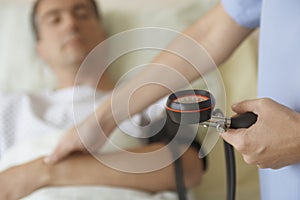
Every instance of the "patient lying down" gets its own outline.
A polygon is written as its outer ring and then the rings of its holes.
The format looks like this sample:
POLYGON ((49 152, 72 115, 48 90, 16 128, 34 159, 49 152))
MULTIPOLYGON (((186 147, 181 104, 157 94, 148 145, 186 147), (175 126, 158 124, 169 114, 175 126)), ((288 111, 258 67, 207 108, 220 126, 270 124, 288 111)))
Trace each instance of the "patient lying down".
MULTIPOLYGON (((65 116, 73 116, 68 112, 72 112, 72 101, 82 110, 82 119, 89 113, 89 108, 93 107, 91 102, 94 92, 91 88, 81 86, 76 88, 82 94, 80 98, 76 98, 72 100, 72 92, 73 88, 67 88, 60 90, 36 94, 30 94, 6 98, 6 107, 3 103, 1 115, 1 120, 6 120, 2 116, 9 110, 19 116, 27 116, 15 120, 9 119, 4 121, 6 125, 2 130, 16 130, 22 125, 19 131, 15 131, 13 137, 14 144, 2 153, 2 158, 0 164, 1 170, 8 168, 7 170, 0 173, 0 184, 1 190, 0 199, 18 199, 34 192, 35 190, 41 189, 24 199, 85 199, 88 195, 88 199, 120 199, 120 195, 124 199, 177 199, 175 193, 170 191, 174 190, 175 186, 174 171, 172 165, 146 173, 128 173, 119 171, 107 166, 88 154, 75 154, 56 165, 45 165, 40 157, 48 154, 52 151, 61 135, 59 131, 54 131, 59 127, 62 129, 72 125, 73 117, 69 118, 65 116), (24 109, 22 109, 11 104, 15 102, 24 109), (63 126, 60 127, 60 121, 64 121, 63 126), (16 167, 10 167, 16 165, 16 167)), ((139 141, 128 135, 117 132, 112 135, 110 142, 115 145, 106 144, 102 150, 102 157, 112 159, 115 157, 119 161, 121 157, 125 164, 128 164, 127 153, 116 149, 116 147, 124 149, 128 149, 132 152, 141 153, 152 152, 161 148, 165 145, 160 142, 144 145, 139 141)), ((189 148, 183 155, 183 161, 185 176, 185 181, 187 186, 192 186, 198 183, 200 179, 202 166, 200 161, 197 156, 197 149, 189 148)), ((160 153, 161 157, 157 157, 157 162, 173 158, 167 150, 164 154, 160 153)), ((147 165, 151 164, 146 155, 144 161, 147 165)), ((125 126, 130 127, 129 122, 125 122, 120 126, 125 126)), ((100 93, 96 92, 96 97, 101 97, 100 93)), ((104 99, 102 94, 102 98, 96 99, 96 102, 102 102, 98 99, 104 99)), ((0 140, 5 141, 6 137, 0 140)))
MULTIPOLYGON (((11 95, 0 94, 0 163, 2 171, 0 175, 0 199, 19 199, 25 197, 25 199, 87 199, 119 199, 171 199, 175 199, 176 195, 172 192, 162 192, 175 190, 174 166, 171 164, 172 156, 170 151, 163 142, 158 141, 151 143, 142 143, 130 136, 120 133, 112 136, 113 145, 106 144, 102 151, 101 156, 96 157, 111 163, 100 162, 89 154, 75 154, 55 165, 45 165, 42 158, 52 151, 60 136, 61 130, 66 130, 81 122, 94 111, 114 87, 108 75, 104 73, 96 87, 85 86, 85 81, 90 83, 90 80, 81 80, 80 84, 75 84, 76 76, 81 64, 88 54, 97 44, 105 39, 105 33, 100 20, 98 8, 93 0, 37 0, 32 11, 32 24, 36 39, 37 50, 42 59, 50 66, 57 78, 57 90, 27 94, 11 95), (164 149, 159 155, 150 159, 146 156, 141 156, 142 160, 133 160, 128 157, 128 152, 143 155, 164 149), (150 166, 154 163, 161 163, 170 160, 169 165, 140 173, 136 173, 141 166, 150 166), (117 163, 120 168, 112 167, 112 163, 117 163), (123 152, 120 148, 129 150, 123 152), (74 96, 74 92, 79 95, 74 96), (127 169, 122 171, 118 169, 127 169)), ((186 186, 190 187, 199 183, 202 175, 202 161, 198 159, 198 150, 190 146, 184 153, 182 157, 184 176, 186 186)), ((131 124, 128 120, 121 125, 130 131, 131 124)), ((99 62, 103 61, 99 57, 99 62)))

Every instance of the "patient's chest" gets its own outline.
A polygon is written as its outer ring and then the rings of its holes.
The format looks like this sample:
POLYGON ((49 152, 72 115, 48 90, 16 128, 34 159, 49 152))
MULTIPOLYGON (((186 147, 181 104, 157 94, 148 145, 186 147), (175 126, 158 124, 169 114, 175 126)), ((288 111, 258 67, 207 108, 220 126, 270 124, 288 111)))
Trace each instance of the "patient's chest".
POLYGON ((0 158, 3 151, 15 143, 21 142, 33 138, 41 137, 43 135, 67 129, 81 122, 86 117, 93 112, 95 106, 101 102, 105 95, 95 95, 94 91, 83 87, 81 90, 82 95, 74 98, 72 89, 66 89, 54 92, 47 92, 36 94, 22 95, 6 96, 0 97, 0 158))

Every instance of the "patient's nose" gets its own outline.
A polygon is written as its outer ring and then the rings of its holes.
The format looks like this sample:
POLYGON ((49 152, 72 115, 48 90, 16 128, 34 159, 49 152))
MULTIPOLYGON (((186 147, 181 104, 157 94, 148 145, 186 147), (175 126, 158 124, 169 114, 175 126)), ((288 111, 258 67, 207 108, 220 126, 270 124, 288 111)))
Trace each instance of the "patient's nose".
POLYGON ((74 15, 70 13, 66 13, 68 14, 65 14, 64 19, 64 28, 67 30, 78 30, 78 21, 74 15))

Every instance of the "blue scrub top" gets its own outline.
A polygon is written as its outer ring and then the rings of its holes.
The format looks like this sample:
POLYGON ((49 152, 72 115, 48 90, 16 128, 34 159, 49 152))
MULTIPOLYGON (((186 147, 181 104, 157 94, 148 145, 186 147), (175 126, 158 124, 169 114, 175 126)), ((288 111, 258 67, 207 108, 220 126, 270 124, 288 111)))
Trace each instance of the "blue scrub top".
MULTIPOLYGON (((259 57, 258 93, 259 97, 269 97, 282 104, 300 112, 300 0, 222 0, 224 8, 235 21, 242 26, 252 28, 260 27, 259 57)), ((278 170, 264 169, 260 169, 260 179, 262 200, 281 200, 285 199, 292 200, 300 200, 300 164, 295 164, 278 170)), ((282 126, 288 126, 288 124, 282 124, 282 126)))

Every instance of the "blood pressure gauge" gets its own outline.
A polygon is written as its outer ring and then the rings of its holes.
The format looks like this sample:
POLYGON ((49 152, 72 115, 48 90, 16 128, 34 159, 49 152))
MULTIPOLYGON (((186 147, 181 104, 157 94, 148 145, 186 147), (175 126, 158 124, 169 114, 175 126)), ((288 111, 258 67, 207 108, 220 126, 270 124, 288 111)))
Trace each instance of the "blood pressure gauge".
POLYGON ((215 104, 215 100, 212 94, 207 91, 203 90, 185 90, 174 93, 170 95, 167 101, 166 109, 168 114, 172 121, 182 124, 192 124, 199 123, 203 125, 207 125, 215 127, 220 131, 224 131, 230 128, 236 129, 239 128, 247 128, 256 122, 258 116, 251 112, 244 113, 232 118, 228 118, 224 117, 222 112, 218 109, 214 110, 215 104))

